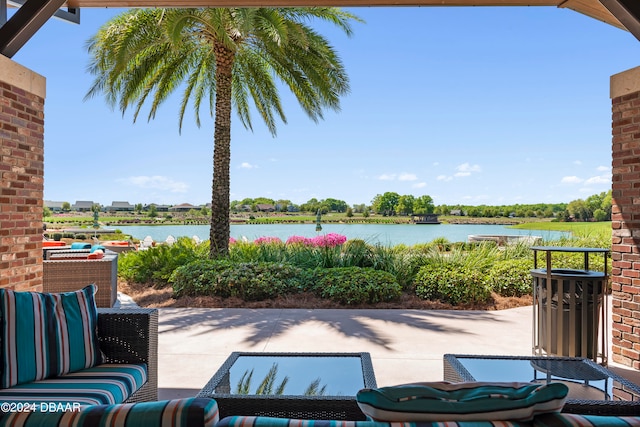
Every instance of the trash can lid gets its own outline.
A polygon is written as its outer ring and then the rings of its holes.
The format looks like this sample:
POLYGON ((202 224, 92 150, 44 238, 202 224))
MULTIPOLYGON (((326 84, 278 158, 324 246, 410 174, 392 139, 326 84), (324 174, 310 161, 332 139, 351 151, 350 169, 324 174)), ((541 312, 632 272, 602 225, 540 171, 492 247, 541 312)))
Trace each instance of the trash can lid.
POLYGON ((586 253, 584 252, 595 253, 605 253, 610 252, 610 249, 604 248, 596 248, 574 247, 547 246, 534 246, 529 249, 538 251, 564 252, 579 252, 586 253))
MULTIPOLYGON (((561 268, 551 268, 551 277, 570 277, 572 276, 578 278, 602 278, 606 275, 602 272, 590 270, 565 269, 561 268)), ((547 269, 543 268, 541 269, 534 269, 530 270, 532 275, 545 277, 547 274, 547 269)))

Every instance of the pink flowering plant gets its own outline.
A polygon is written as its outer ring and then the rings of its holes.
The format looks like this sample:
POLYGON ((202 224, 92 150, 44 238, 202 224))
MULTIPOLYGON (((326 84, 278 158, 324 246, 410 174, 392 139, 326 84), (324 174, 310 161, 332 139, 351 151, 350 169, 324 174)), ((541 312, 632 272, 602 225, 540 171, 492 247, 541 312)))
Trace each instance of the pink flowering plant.
POLYGON ((282 242, 281 238, 275 237, 264 236, 258 238, 254 240, 254 243, 259 244, 281 244, 282 242))
POLYGON ((251 242, 239 241, 230 246, 230 258, 235 261, 244 262, 269 262, 286 263, 306 268, 326 268, 343 266, 344 262, 342 252, 347 240, 346 236, 334 232, 309 238, 296 235, 289 237, 284 243, 280 238, 271 236, 262 236, 251 242))
POLYGON ((312 238, 308 238, 300 236, 291 236, 288 240, 287 238, 286 244, 302 244, 307 246, 322 247, 334 247, 339 246, 345 243, 347 239, 346 236, 335 233, 329 233, 325 235, 319 235, 312 238))

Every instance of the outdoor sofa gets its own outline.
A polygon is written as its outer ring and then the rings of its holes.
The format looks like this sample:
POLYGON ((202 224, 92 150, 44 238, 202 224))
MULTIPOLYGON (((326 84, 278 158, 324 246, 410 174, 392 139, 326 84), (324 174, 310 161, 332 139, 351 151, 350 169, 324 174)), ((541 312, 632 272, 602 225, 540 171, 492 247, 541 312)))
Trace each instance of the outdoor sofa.
POLYGON ((158 326, 157 309, 97 309, 94 300, 95 284, 76 291, 63 293, 18 292, 8 289, 0 289, 0 417, 4 418, 11 413, 45 408, 62 408, 92 405, 157 401, 157 336, 158 326))

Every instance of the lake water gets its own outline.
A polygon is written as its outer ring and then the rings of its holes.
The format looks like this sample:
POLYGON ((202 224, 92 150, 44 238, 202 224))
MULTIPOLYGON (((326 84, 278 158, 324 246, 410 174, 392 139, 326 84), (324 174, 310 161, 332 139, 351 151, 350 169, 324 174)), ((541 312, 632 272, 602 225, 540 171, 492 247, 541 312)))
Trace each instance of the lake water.
MULTIPOLYGON (((539 236, 546 240, 557 240, 570 234, 562 232, 514 229, 501 225, 453 224, 431 224, 427 225, 407 224, 322 224, 322 230, 319 234, 336 233, 344 235, 349 239, 361 239, 372 244, 377 243, 390 246, 401 244, 411 245, 429 242, 439 237, 443 237, 452 242, 466 242, 469 235, 485 234, 494 235, 514 235, 539 236)), ((315 224, 266 224, 246 225, 231 225, 231 237, 239 240, 245 238, 252 241, 259 237, 277 237, 284 241, 294 235, 306 237, 313 237, 318 234, 315 230, 315 224)), ((151 235, 154 241, 165 241, 169 235, 176 237, 184 236, 191 237, 196 236, 202 240, 207 240, 209 236, 209 225, 183 225, 149 226, 120 226, 114 227, 139 240, 151 235)))

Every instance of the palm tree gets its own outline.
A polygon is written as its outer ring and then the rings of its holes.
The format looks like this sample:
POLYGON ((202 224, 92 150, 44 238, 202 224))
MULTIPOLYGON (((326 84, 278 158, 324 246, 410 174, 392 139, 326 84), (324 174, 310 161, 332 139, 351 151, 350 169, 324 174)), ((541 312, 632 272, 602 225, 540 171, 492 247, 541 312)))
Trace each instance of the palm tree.
POLYGON ((125 12, 109 21, 86 44, 92 58, 89 68, 95 79, 85 98, 103 93, 111 106, 117 106, 124 113, 131 106, 134 123, 146 101, 150 103, 149 120, 155 117, 158 108, 178 87, 183 91, 179 113, 179 129, 181 129, 186 108, 192 101, 196 123, 200 125, 199 109, 203 100, 208 100, 210 113, 214 118, 214 140, 210 252, 211 258, 227 256, 230 231, 229 221, 231 113, 234 108, 245 128, 252 129, 250 100, 274 137, 277 118, 287 123, 276 85, 276 78, 289 87, 308 116, 316 122, 323 117, 324 107, 339 111, 339 97, 349 91, 348 77, 337 53, 325 38, 309 26, 308 22, 315 19, 333 24, 348 35, 352 33, 350 22, 359 18, 337 8, 315 7, 311 8, 215 8, 193 9, 138 9, 125 12))

